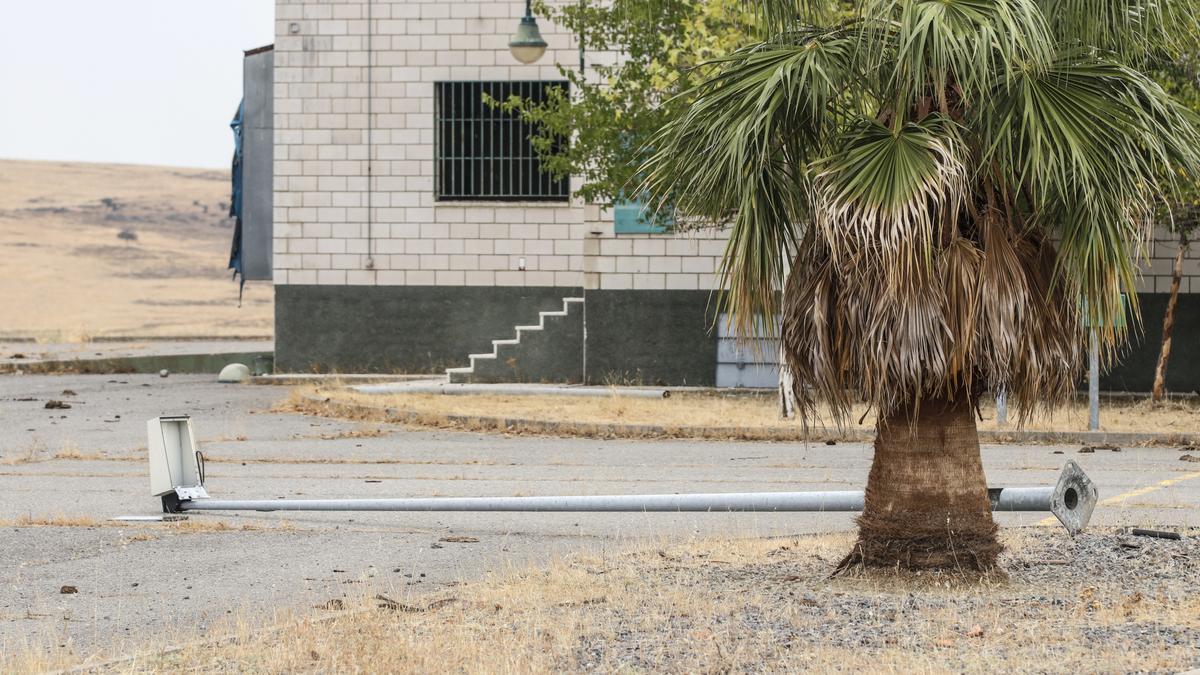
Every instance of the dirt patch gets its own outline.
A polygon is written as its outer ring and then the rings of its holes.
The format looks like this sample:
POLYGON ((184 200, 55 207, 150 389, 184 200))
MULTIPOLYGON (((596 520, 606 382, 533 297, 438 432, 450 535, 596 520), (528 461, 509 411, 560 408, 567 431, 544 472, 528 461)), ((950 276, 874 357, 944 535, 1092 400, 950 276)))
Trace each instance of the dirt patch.
MULTIPOLYGON (((829 579, 828 573, 853 542, 850 533, 779 540, 697 541, 670 547, 577 556, 540 568, 503 574, 424 598, 395 600, 368 592, 357 598, 348 596, 267 630, 247 624, 229 627, 232 638, 117 664, 112 671, 245 670, 268 673, 350 671, 403 672, 712 672, 878 671, 901 672, 1090 671, 1182 671, 1200 664, 1200 600, 1193 591, 1200 582, 1200 530, 1185 531, 1183 541, 1140 540, 1136 549, 1118 531, 1093 532, 1071 539, 1048 527, 1005 531, 1007 578, 936 573, 877 573, 856 578, 829 579)), ((53 661, 59 667, 73 662, 66 655, 53 661)))
POLYGON ((248 284, 242 308, 238 306, 238 287, 227 269, 233 225, 228 217, 229 181, 222 173, 140 166, 0 160, 0 251, 9 251, 0 280, 0 337, 30 337, 53 342, 73 342, 109 336, 271 336, 272 322, 271 286, 248 284))

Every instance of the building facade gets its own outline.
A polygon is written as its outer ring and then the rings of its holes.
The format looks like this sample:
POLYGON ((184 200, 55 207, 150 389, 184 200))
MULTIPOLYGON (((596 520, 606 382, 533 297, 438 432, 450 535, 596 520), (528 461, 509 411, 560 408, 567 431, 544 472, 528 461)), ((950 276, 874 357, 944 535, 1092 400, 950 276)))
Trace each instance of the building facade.
MULTIPOLYGON (((571 196, 571 181, 556 182, 540 172, 519 123, 480 102, 483 95, 536 94, 563 82, 557 66, 580 68, 579 42, 543 17, 538 21, 549 48, 537 63, 521 64, 506 45, 525 9, 523 0, 277 0, 274 60, 273 270, 276 298, 276 363, 288 371, 451 372, 462 380, 553 380, 688 385, 751 384, 771 369, 744 366, 750 357, 724 340, 713 312, 724 235, 716 230, 664 234, 571 196)), ((1147 390, 1169 279, 1174 245, 1165 234, 1155 244, 1140 290, 1147 328, 1125 363, 1109 376, 1109 387, 1147 390)), ((1187 258, 1176 345, 1200 340, 1200 249, 1187 258)), ((1176 371, 1200 383, 1200 368, 1176 359, 1176 371)), ((584 67, 616 55, 582 54, 584 67)))

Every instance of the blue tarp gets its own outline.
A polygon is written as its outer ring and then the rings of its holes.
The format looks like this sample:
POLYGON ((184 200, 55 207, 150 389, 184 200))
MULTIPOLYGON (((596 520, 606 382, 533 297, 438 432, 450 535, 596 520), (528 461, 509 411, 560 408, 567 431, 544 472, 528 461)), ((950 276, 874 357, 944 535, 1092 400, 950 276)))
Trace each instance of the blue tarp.
POLYGON ((235 227, 228 268, 233 270, 233 276, 235 280, 242 274, 241 282, 239 286, 239 307, 241 303, 245 280, 242 270, 242 133, 244 102, 240 103, 235 116, 229 125, 233 131, 235 146, 231 170, 232 183, 230 217, 235 218, 235 227))

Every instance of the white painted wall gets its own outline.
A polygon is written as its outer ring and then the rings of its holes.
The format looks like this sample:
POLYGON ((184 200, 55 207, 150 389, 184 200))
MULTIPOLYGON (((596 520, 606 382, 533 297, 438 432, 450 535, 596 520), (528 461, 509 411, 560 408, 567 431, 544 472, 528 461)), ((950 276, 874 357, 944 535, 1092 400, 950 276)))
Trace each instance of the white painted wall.
MULTIPOLYGON (((464 285, 483 286, 586 286, 590 288, 710 289, 723 243, 720 232, 673 235, 615 235, 607 212, 576 199, 564 204, 497 202, 438 202, 434 190, 434 81, 562 79, 554 63, 578 67, 576 40, 542 17, 538 22, 550 48, 538 64, 521 65, 510 54, 506 44, 524 9, 524 0, 355 1, 277 0, 275 123, 274 271, 276 284, 464 285), (369 143, 368 107, 375 121, 369 143)), ((613 55, 587 54, 589 64, 613 55)))
MULTIPOLYGON (((539 64, 521 65, 508 53, 507 42, 523 11, 524 0, 276 0, 274 268, 275 284, 458 285, 487 286, 583 286, 590 289, 713 289, 717 283, 715 272, 725 243, 719 230, 672 235, 615 235, 608 212, 575 199, 565 204, 497 202, 437 202, 434 191, 434 81, 561 79, 554 63, 578 67, 576 40, 543 17, 538 23, 550 47, 539 64), (372 137, 368 143, 368 105, 374 119, 372 137)), ((1138 291, 1167 292, 1176 245, 1169 233, 1158 232, 1138 291)), ((1182 292, 1200 293, 1200 244, 1186 262, 1182 292)), ((587 54, 589 64, 613 54, 587 54)))

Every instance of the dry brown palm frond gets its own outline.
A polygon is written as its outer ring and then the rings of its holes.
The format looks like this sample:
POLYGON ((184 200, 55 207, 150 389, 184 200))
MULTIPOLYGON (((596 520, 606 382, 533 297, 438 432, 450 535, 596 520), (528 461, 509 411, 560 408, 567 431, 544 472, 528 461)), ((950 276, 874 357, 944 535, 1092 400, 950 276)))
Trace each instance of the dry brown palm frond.
POLYGON ((973 372, 976 366, 974 362, 975 340, 970 337, 976 335, 982 294, 979 282, 983 255, 979 248, 971 241, 957 236, 950 243, 941 257, 939 272, 944 287, 946 326, 954 340, 948 358, 948 371, 954 377, 960 379, 971 389, 973 372))
POLYGON ((1013 405, 1022 419, 1039 410, 1048 410, 1069 400, 1077 389, 1077 374, 1082 373, 1087 336, 1078 303, 1072 300, 1078 297, 1078 291, 1061 278, 1056 278, 1055 263, 1057 253, 1047 240, 1027 238, 1025 242, 1026 250, 1018 249, 1024 263, 1027 314, 1018 329, 1019 350, 1012 356, 1014 367, 1007 385, 1013 405))
POLYGON ((881 257, 864 253, 838 262, 819 237, 807 237, 793 268, 784 297, 783 342, 796 385, 797 402, 802 417, 816 410, 818 402, 828 403, 838 425, 844 424, 853 405, 863 400, 885 414, 907 402, 962 391, 1007 390, 1011 406, 1023 417, 1067 400, 1075 389, 1074 375, 1081 366, 1085 334, 1078 311, 1067 300, 1074 293, 1054 278, 1054 250, 1036 229, 1017 233, 1000 217, 977 223, 974 232, 981 242, 958 236, 934 253, 934 265, 926 272, 909 276, 899 285, 881 257))
POLYGON ((888 271, 889 283, 881 289, 903 291, 905 286, 919 284, 929 271, 934 244, 941 228, 955 228, 967 185, 967 172, 960 156, 964 153, 954 123, 935 114, 918 123, 911 123, 894 130, 872 121, 864 121, 850 131, 842 142, 842 154, 821 164, 812 188, 814 227, 835 262, 852 273, 856 268, 847 263, 865 253, 883 259, 879 269, 888 271), (893 188, 882 192, 871 189, 880 182, 893 188))
POLYGON ((1020 350, 1021 332, 1025 329, 1024 320, 1029 312, 1029 291, 1023 266, 1029 262, 1019 254, 1006 225, 991 213, 989 217, 982 218, 979 227, 983 251, 979 275, 981 304, 980 330, 975 339, 977 353, 987 361, 982 365, 994 379, 994 387, 999 388, 1007 387, 1011 379, 1010 369, 1015 365, 1014 359, 1020 350))

